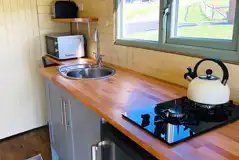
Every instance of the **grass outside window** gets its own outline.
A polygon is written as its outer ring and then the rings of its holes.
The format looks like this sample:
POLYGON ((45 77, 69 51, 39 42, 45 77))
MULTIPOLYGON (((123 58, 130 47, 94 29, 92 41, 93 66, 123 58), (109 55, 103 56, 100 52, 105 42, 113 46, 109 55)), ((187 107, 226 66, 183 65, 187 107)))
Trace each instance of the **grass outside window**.
POLYGON ((227 59, 235 61, 239 61, 238 43, 239 15, 239 7, 235 0, 116 0, 118 5, 116 6, 117 10, 117 30, 116 41, 120 42, 125 41, 124 46, 128 43, 133 46, 145 48, 161 49, 175 52, 173 45, 174 45, 187 54, 192 55, 200 56, 200 47, 206 50, 210 51, 208 57, 217 58, 227 59), (216 53, 221 51, 221 49, 225 51, 225 58, 224 58, 218 53, 219 57, 216 53), (167 13, 164 11, 170 11, 167 13))

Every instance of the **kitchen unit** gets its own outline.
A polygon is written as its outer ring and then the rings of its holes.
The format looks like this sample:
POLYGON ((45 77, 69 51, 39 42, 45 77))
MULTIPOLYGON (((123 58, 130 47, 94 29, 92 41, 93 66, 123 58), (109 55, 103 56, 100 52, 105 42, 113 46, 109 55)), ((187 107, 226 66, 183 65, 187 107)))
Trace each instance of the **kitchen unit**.
MULTIPOLYGON (((0 146, 0 159, 6 160, 13 159, 25 159, 39 153, 48 152, 49 145, 42 145, 44 141, 48 143, 48 134, 36 135, 34 131, 30 132, 27 137, 25 132, 43 126, 47 131, 49 123, 50 136, 52 149, 56 152, 59 158, 65 160, 110 159, 123 160, 151 160, 158 159, 162 160, 199 159, 239 159, 239 132, 236 111, 224 110, 219 109, 220 117, 213 117, 220 122, 209 122, 205 125, 219 126, 228 122, 225 126, 192 138, 171 146, 159 140, 146 131, 148 115, 139 113, 143 109, 154 107, 158 104, 162 105, 169 102, 171 106, 177 106, 173 108, 168 108, 163 112, 162 116, 181 118, 187 115, 181 112, 177 102, 171 101, 186 95, 186 89, 181 86, 188 87, 183 77, 187 66, 195 63, 200 59, 175 54, 171 54, 144 49, 115 45, 115 28, 123 28, 114 23, 116 17, 116 4, 105 0, 97 0, 81 1, 86 11, 81 14, 85 18, 51 19, 50 11, 52 0, 1 0, 0 5, 0 31, 1 61, 2 76, 0 86, 1 90, 0 95, 1 126, 0 139, 5 141, 0 146), (60 75, 58 71, 59 67, 41 68, 41 73, 45 81, 45 87, 38 69, 42 66, 40 61, 41 57, 46 54, 45 35, 54 32, 74 32, 88 34, 88 42, 89 56, 94 57, 90 54, 95 51, 95 43, 91 41, 91 32, 96 26, 101 34, 102 53, 106 62, 120 66, 107 65, 110 69, 103 68, 103 64, 99 49, 96 55, 98 67, 102 65, 102 69, 92 68, 83 73, 95 73, 90 76, 81 76, 82 72, 74 72, 65 75, 78 78, 82 80, 68 79, 60 75), (140 128, 142 124, 136 125, 121 115, 132 116, 136 111, 140 111, 135 115, 145 118, 144 129, 140 128), (17 136, 21 133, 19 141, 12 142, 4 139, 13 136, 17 136), (105 79, 97 80, 93 78, 89 80, 92 75, 99 76, 110 76, 105 79), (99 21, 95 16, 99 17, 100 23, 90 26, 91 22, 99 21), (164 81, 148 77, 141 74, 153 76, 164 81), (38 146, 44 150, 37 150, 35 146, 38 146), (171 82, 180 86, 176 86, 166 82, 171 82), (134 73, 132 70, 142 73, 134 73), (9 146, 7 151, 5 144, 9 146), (45 102, 47 98, 47 108, 45 102)), ((227 64, 232 78, 226 87, 226 80, 222 80, 224 87, 215 91, 215 95, 221 93, 223 102, 233 99, 239 103, 238 66, 234 64, 227 64), (230 86, 231 95, 227 87, 230 86)), ((217 99, 210 98, 209 92, 203 92, 203 96, 195 96, 195 90, 202 82, 206 87, 205 79, 216 80, 221 84, 217 77, 213 76, 212 71, 208 68, 207 75, 198 79, 189 71, 188 77, 194 79, 190 82, 191 94, 190 98, 200 103, 207 101, 207 103, 219 103, 217 99)), ((161 134, 161 130, 166 130, 178 136, 181 130, 170 124, 165 127, 156 126, 155 130, 164 138, 173 139, 169 134, 161 134)), ((57 63, 63 63, 71 65, 75 63, 90 62, 89 58, 70 61, 63 61, 53 60, 57 63)), ((166 22, 162 16, 160 22, 159 30, 170 31, 169 25, 162 25, 166 22)), ((185 125, 184 131, 189 135, 194 135, 197 129, 189 131, 185 125)), ((158 43, 164 43, 163 34, 159 31, 158 43)), ((222 48, 218 56, 229 57, 222 48)), ((202 48, 203 56, 211 56, 211 51, 206 52, 202 48)), ((207 118, 208 113, 202 113, 200 118, 207 118)), ((237 39, 238 32, 234 32, 233 39, 237 39)), ((210 109, 214 104, 203 106, 210 109)), ((238 26, 237 21, 235 21, 234 31, 238 26)), ((148 15, 144 14, 146 18, 141 19, 150 20, 148 15)), ((237 45, 232 46, 239 53, 237 45)), ((156 124, 162 122, 156 117, 156 124)), ((238 63, 239 57, 233 54, 238 63)), ((215 73, 222 71, 216 68, 215 73)), ((161 4, 159 10, 165 8, 161 4)), ((180 51, 177 45, 176 51, 180 51)), ((155 126, 153 118, 152 125, 155 126)), ((191 105, 196 108, 196 104, 191 105)), ((231 106, 221 106, 226 108, 231 106)), ((214 115, 214 111, 209 113, 214 115)))
POLYGON ((114 127, 104 120, 101 120, 101 118, 87 107, 82 104, 71 95, 65 91, 60 87, 50 81, 46 81, 46 90, 48 110, 48 114, 49 130, 52 150, 55 152, 60 159, 67 160, 76 160, 80 159, 91 160, 100 160, 100 156, 104 160, 121 160, 122 158, 126 160, 144 160, 145 158, 156 159, 151 155, 145 151, 135 143, 130 140, 129 138, 118 131, 114 127))
MULTIPOLYGON (((186 94, 186 90, 181 87, 172 85, 137 73, 111 65, 109 66, 116 70, 116 75, 107 79, 98 81, 94 80, 70 80, 63 77, 57 73, 58 67, 41 68, 41 73, 45 78, 51 81, 61 88, 65 90, 79 101, 86 107, 101 117, 128 138, 148 152, 152 156, 156 157, 158 159, 169 159, 171 160, 186 159, 190 160, 194 158, 201 159, 238 159, 237 153, 238 149, 237 145, 238 121, 223 127, 178 144, 174 146, 170 146, 154 138, 149 134, 130 122, 122 118, 122 113, 144 108, 146 106, 153 106, 159 103, 178 98, 186 94)), ((113 143, 108 143, 108 138, 101 139, 101 141, 93 143, 93 152, 96 146, 97 147, 104 145, 108 146, 113 143)), ((79 62, 89 62, 92 60, 84 59, 65 62, 54 61, 60 64, 64 63, 69 64, 79 62)))
POLYGON ((66 160, 78 160, 79 158, 86 159, 91 159, 91 154, 90 150, 91 148, 91 144, 96 144, 94 143, 100 142, 100 117, 90 110, 61 88, 56 85, 50 81, 46 81, 46 90, 48 110, 48 118, 50 134, 51 143, 52 147, 61 159, 66 160))

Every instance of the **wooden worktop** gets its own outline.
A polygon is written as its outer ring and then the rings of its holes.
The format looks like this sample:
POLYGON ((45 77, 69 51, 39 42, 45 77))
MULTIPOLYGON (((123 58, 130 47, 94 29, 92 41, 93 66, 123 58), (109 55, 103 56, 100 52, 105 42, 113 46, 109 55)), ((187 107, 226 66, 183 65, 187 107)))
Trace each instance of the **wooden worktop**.
MULTIPOLYGON (((136 110, 141 107, 144 107, 180 97, 186 95, 186 89, 181 87, 177 86, 149 77, 140 74, 132 71, 114 66, 110 66, 116 69, 116 75, 108 79, 102 80, 70 80, 60 76, 57 72, 57 67, 41 68, 40 71, 41 75, 51 80, 63 88, 85 105, 102 117, 127 136, 157 158, 161 160, 167 159, 174 160, 179 160, 183 159, 190 160, 208 160, 231 159, 239 159, 239 121, 233 123, 223 127, 204 134, 183 142, 173 146, 170 146, 154 138, 147 133, 122 118, 120 114, 130 110, 136 110)), ((55 63, 62 64, 85 63, 92 62, 92 60, 86 59, 80 59, 82 60, 62 61, 55 61, 55 63)))

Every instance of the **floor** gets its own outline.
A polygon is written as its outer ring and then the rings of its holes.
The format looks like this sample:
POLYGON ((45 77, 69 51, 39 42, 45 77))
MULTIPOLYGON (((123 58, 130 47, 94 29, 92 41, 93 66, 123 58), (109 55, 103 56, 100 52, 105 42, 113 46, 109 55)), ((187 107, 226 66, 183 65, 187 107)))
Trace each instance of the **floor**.
POLYGON ((43 127, 38 129, 37 129, 18 136, 15 136, 11 138, 4 140, 0 141, 0 160, 24 160, 28 158, 32 157, 36 155, 41 154, 44 160, 51 160, 50 142, 49 137, 48 131, 48 127, 43 127))

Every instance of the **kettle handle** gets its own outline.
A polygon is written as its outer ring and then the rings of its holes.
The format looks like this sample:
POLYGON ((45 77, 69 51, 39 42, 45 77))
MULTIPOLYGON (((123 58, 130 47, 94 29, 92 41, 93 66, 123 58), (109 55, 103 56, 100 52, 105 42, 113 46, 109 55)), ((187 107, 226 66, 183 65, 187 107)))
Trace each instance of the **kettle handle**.
POLYGON ((229 78, 229 73, 227 68, 225 64, 221 61, 217 59, 209 58, 205 59, 200 60, 196 65, 195 65, 193 73, 194 73, 195 77, 198 77, 197 72, 199 66, 202 62, 207 61, 211 61, 216 63, 220 66, 223 71, 223 78, 221 82, 223 85, 226 85, 229 78))

